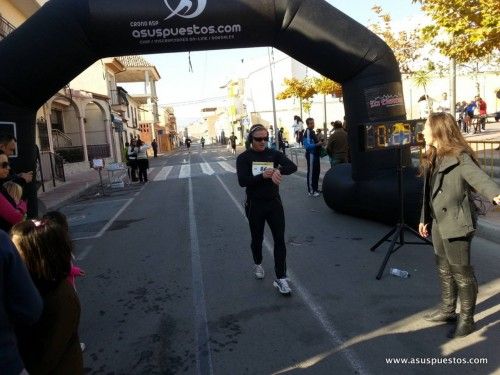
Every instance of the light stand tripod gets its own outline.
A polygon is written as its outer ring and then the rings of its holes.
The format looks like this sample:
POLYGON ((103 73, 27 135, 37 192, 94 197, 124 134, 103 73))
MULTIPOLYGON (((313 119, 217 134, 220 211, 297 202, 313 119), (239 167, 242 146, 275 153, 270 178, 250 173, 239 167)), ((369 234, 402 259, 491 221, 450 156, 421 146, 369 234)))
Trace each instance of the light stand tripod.
POLYGON ((397 146, 399 162, 397 169, 398 175, 398 190, 400 209, 400 214, 398 223, 383 237, 374 245, 369 250, 373 251, 386 241, 393 235, 394 235, 390 241, 390 245, 383 262, 379 269, 376 279, 380 280, 390 256, 400 248, 406 244, 425 245, 432 245, 432 242, 422 236, 415 230, 406 224, 405 225, 404 204, 403 165, 403 160, 402 151, 403 145, 397 146), (416 237, 425 242, 411 242, 405 241, 404 232, 407 231, 415 235, 416 237))

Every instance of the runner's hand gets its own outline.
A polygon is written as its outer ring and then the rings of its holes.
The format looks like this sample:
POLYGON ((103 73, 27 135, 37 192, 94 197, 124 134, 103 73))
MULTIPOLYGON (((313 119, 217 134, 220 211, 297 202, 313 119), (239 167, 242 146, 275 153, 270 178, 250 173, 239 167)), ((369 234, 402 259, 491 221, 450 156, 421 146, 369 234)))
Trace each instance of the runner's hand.
POLYGON ((266 168, 263 173, 263 178, 267 179, 272 178, 274 171, 274 169, 272 168, 266 168))
POLYGON ((427 237, 429 236, 428 229, 428 224, 420 223, 418 228, 419 234, 423 237, 427 237))
POLYGON ((275 169, 273 174, 272 176, 272 180, 274 184, 279 185, 281 183, 282 177, 282 176, 279 170, 277 169, 275 169))

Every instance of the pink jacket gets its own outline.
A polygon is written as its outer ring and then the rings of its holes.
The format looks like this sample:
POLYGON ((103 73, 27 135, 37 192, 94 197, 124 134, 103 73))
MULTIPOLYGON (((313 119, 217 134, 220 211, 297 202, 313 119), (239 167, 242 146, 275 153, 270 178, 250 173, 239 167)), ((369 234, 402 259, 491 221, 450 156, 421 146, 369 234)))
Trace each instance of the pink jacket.
POLYGON ((0 194, 0 217, 9 223, 13 225, 18 223, 22 221, 27 210, 27 203, 23 200, 18 204, 17 208, 12 205, 3 194, 0 194))

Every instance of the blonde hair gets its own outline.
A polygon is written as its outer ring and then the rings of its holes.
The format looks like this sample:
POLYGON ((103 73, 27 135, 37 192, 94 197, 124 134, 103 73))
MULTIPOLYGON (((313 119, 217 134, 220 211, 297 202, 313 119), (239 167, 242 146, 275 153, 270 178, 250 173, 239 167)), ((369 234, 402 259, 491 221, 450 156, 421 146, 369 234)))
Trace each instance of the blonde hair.
POLYGON ((436 167, 436 160, 441 159, 444 155, 457 157, 463 153, 468 154, 477 165, 479 165, 475 153, 469 145, 462 135, 455 118, 451 114, 444 112, 428 114, 427 124, 430 128, 432 136, 435 141, 434 145, 429 145, 425 153, 421 153, 420 168, 420 175, 422 175, 428 170, 436 167))
POLYGON ((23 189, 20 185, 16 183, 11 181, 6 181, 3 185, 8 194, 13 198, 16 203, 20 201, 23 193, 23 189))

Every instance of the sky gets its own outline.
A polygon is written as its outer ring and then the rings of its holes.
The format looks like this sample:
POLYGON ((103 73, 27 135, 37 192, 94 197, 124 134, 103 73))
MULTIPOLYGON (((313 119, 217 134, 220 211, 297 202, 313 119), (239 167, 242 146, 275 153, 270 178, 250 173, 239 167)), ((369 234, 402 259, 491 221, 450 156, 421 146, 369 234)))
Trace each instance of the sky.
MULTIPOLYGON (((217 105, 217 99, 225 95, 225 91, 221 87, 241 68, 242 60, 247 61, 267 55, 267 48, 248 48, 240 49, 192 52, 190 56, 192 71, 190 71, 188 52, 148 55, 144 56, 148 61, 155 65, 161 76, 161 80, 157 82, 157 92, 160 105, 173 105, 178 124, 182 127, 200 116, 200 108, 217 105)), ((405 25, 416 20, 422 20, 423 15, 418 4, 412 4, 411 0, 325 0, 332 5, 365 26, 376 22, 377 17, 371 9, 374 5, 380 5, 385 12, 390 14, 394 24, 393 28, 397 30, 397 25, 405 25)))

